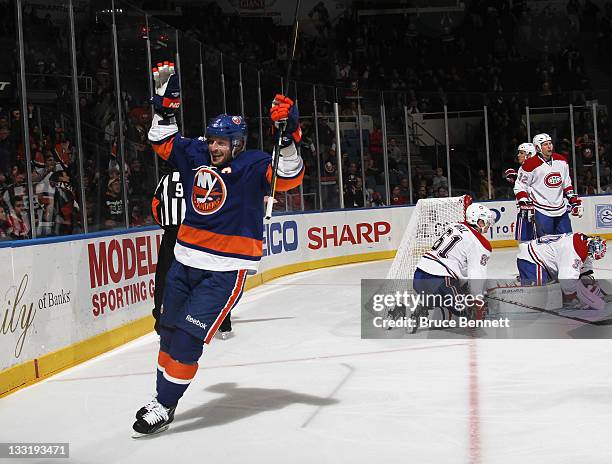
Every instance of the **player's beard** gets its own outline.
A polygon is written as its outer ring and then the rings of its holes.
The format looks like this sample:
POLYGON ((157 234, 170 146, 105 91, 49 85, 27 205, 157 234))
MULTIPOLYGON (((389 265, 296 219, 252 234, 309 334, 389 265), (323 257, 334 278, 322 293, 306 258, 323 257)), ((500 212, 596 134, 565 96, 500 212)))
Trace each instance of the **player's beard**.
POLYGON ((220 166, 226 164, 230 161, 231 157, 231 154, 227 153, 227 154, 220 151, 215 151, 217 152, 212 152, 210 153, 211 157, 211 162, 213 166, 220 166))

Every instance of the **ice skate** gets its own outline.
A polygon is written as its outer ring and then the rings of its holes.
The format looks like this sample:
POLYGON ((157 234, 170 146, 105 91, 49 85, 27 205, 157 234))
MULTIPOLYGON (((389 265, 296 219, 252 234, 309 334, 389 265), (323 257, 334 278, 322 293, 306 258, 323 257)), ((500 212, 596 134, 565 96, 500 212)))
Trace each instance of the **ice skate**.
POLYGON ((152 401, 140 410, 138 412, 150 405, 151 405, 150 409, 139 419, 133 424, 134 433, 132 434, 132 438, 139 438, 160 433, 168 429, 170 423, 173 421, 175 408, 167 408, 155 400, 154 399, 155 405, 152 401))
POLYGON ((137 420, 139 420, 143 418, 145 414, 151 410, 158 404, 156 396, 148 403, 142 407, 137 411, 135 416, 137 420))

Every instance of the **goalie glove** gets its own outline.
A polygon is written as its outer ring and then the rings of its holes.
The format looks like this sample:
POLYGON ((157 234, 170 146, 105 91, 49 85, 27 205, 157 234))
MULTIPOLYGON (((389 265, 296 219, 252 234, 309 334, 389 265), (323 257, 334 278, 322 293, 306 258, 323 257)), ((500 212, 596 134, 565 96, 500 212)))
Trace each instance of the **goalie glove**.
POLYGON ((275 127, 282 129, 281 138, 281 148, 288 147, 292 143, 299 144, 302 137, 302 132, 299 123, 299 115, 298 110, 291 99, 280 94, 276 94, 270 109, 270 114, 275 127))
POLYGON ((584 208, 582 204, 582 200, 575 194, 571 194, 573 195, 568 195, 568 198, 569 206, 571 210, 571 214, 576 217, 581 218, 583 214, 584 208))
POLYGON ((171 119, 175 117, 175 113, 179 109, 181 104, 180 95, 180 88, 178 76, 175 73, 174 63, 166 61, 156 65, 158 66, 152 69, 155 88, 155 94, 151 99, 151 103, 154 107, 155 112, 164 119, 171 119))

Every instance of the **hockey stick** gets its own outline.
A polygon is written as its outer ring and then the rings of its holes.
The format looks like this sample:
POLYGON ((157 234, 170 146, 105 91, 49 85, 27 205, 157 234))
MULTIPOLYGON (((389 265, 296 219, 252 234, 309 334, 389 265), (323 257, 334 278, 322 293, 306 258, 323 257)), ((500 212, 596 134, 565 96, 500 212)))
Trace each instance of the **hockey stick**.
POLYGON ((601 326, 612 325, 612 319, 606 319, 598 321, 592 321, 575 316, 566 315, 562 314, 557 311, 547 309, 535 306, 530 305, 516 301, 509 300, 502 298, 486 295, 485 297, 488 299, 493 300, 504 303, 516 305, 516 306, 544 313, 551 315, 584 323, 597 326, 601 326))
MULTIPOLYGON (((276 190, 277 174, 280 154, 282 134, 286 127, 286 121, 281 121, 277 127, 277 137, 273 154, 272 165, 272 174, 270 192, 267 201, 265 219, 268 220, 272 217, 272 212, 276 190)), ((298 27, 298 15, 300 3, 300 0, 296 0, 296 4, 291 41, 291 52, 288 63, 285 80, 288 96, 290 74, 295 53, 297 41, 298 27)))

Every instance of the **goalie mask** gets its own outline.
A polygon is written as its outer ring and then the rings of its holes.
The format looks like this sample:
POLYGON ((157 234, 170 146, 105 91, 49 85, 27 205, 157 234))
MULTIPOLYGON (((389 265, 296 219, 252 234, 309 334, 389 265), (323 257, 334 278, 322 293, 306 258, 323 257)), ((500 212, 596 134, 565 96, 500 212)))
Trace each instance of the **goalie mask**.
POLYGON ((596 260, 602 259, 605 255, 606 251, 606 240, 599 237, 587 237, 587 243, 588 255, 592 258, 596 260))
POLYGON ((205 137, 219 137, 229 139, 230 141, 232 152, 232 158, 235 158, 239 153, 245 149, 248 130, 247 124, 241 116, 222 114, 217 116, 210 122, 206 128, 205 137))

